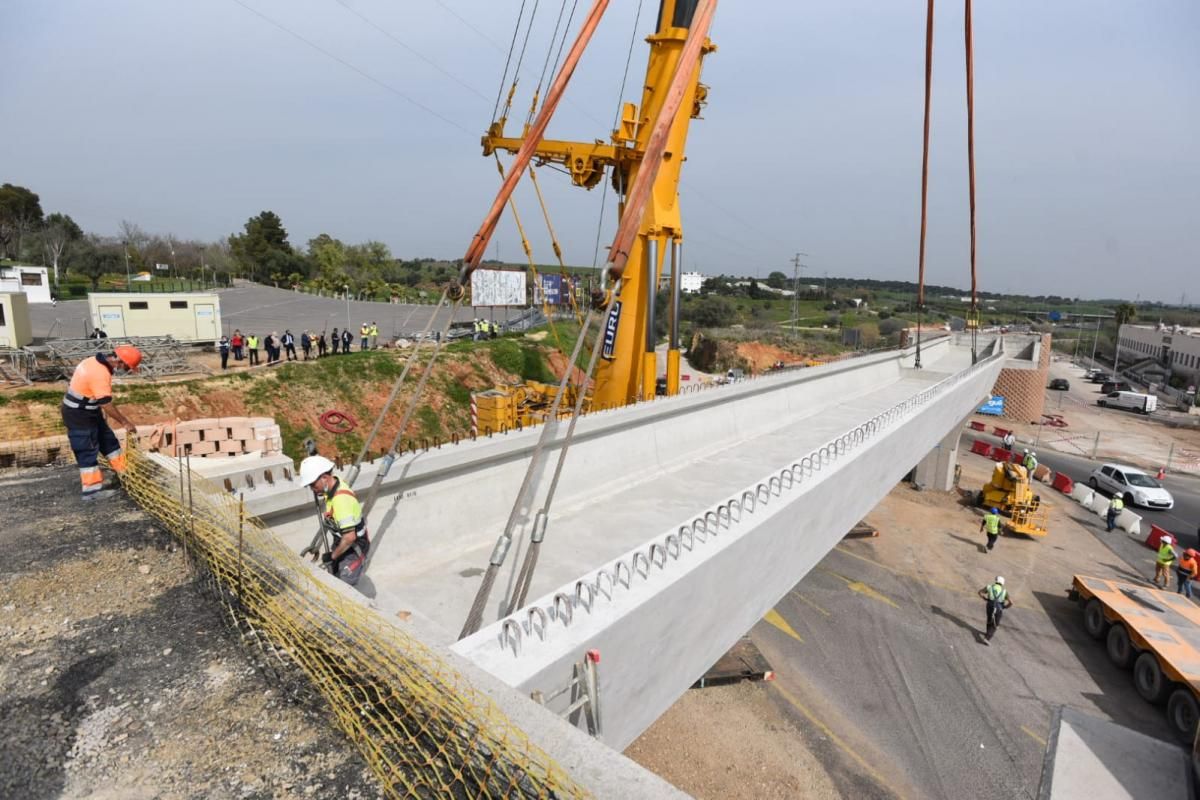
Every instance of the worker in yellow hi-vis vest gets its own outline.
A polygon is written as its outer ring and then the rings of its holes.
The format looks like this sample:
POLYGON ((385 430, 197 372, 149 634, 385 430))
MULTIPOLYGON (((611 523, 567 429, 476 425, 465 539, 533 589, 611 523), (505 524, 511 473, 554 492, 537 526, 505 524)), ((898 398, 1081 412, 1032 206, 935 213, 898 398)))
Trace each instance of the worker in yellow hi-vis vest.
POLYGON ((323 553, 322 560, 331 573, 350 585, 356 585, 364 571, 370 546, 362 506, 353 490, 332 473, 336 465, 323 456, 315 455, 304 459, 300 466, 300 482, 311 489, 323 502, 322 524, 331 537, 330 547, 323 553))
POLYGON ((986 550, 989 552, 993 549, 1001 531, 1001 517, 998 509, 994 507, 984 514, 980 527, 980 532, 986 532, 987 540, 986 550))

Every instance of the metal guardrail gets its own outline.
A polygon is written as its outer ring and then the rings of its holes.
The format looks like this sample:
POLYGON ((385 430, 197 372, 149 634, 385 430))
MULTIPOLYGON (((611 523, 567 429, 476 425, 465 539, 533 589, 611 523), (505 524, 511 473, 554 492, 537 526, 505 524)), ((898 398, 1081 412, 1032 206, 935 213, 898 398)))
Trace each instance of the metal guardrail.
POLYGON ((530 606, 499 621, 496 643, 502 649, 520 658, 525 637, 535 636, 541 641, 548 641, 556 623, 567 629, 583 615, 590 615, 602 599, 611 602, 619 586, 630 591, 635 580, 650 581, 652 572, 664 570, 669 562, 677 562, 713 537, 739 523, 743 517, 799 486, 841 458, 908 417, 912 411, 927 404, 1003 356, 1003 340, 998 338, 991 345, 991 352, 967 369, 946 378, 875 416, 724 502, 704 512, 659 540, 654 541, 577 581, 572 592, 556 592, 547 606, 530 606))

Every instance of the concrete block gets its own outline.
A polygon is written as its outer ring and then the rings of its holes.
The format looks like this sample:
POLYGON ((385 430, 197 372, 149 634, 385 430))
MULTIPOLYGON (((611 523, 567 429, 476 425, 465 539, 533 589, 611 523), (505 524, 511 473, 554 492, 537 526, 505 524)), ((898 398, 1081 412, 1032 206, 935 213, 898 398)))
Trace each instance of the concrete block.
POLYGON ((192 430, 178 431, 174 443, 180 445, 196 444, 202 441, 202 436, 200 431, 192 430))
POLYGON ((243 451, 248 453, 257 452, 261 453, 266 449, 266 444, 263 440, 250 439, 241 441, 243 451))
POLYGON ((218 452, 225 453, 239 453, 243 452, 242 443, 241 441, 234 439, 227 439, 218 443, 218 452))
POLYGON ((263 439, 270 439, 280 437, 280 431, 279 426, 273 424, 269 426, 261 426, 253 428, 253 432, 254 438, 263 439))
POLYGON ((1116 524, 1131 534, 1136 536, 1138 531, 1140 531, 1140 524, 1143 519, 1141 515, 1137 514, 1126 508, 1119 513, 1116 520, 1116 524))
POLYGON ((228 429, 228 438, 236 440, 243 440, 252 439, 254 435, 253 429, 247 426, 230 426, 228 429))
POLYGON ((200 456, 212 454, 218 452, 218 443, 211 441, 201 441, 191 445, 191 454, 195 456, 200 456))
POLYGON ((202 430, 209 428, 216 427, 218 421, 213 418, 204 418, 202 419, 190 420, 177 422, 174 428, 178 431, 193 430, 202 430))

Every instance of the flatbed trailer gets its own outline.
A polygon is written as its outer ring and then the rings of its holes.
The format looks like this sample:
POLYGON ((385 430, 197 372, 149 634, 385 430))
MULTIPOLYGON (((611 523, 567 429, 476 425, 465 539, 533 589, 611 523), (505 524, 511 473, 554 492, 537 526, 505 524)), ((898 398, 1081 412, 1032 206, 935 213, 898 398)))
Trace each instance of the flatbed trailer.
POLYGON ((1092 638, 1104 641, 1110 662, 1122 669, 1132 668, 1134 686, 1143 699, 1155 704, 1166 702, 1167 720, 1182 742, 1195 741, 1200 714, 1200 607, 1181 594, 1149 588, 1143 585, 1075 575, 1070 595, 1083 606, 1083 627, 1092 638))

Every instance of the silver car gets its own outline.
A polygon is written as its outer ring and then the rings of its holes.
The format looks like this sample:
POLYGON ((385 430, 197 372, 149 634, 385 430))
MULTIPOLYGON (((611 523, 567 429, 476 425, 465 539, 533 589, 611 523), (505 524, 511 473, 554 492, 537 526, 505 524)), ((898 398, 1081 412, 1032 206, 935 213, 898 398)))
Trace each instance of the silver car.
POLYGON ((1173 497, 1153 476, 1135 467, 1117 464, 1105 464, 1092 472, 1088 482, 1092 488, 1101 490, 1111 495, 1120 495, 1126 505, 1157 509, 1169 509, 1173 507, 1173 497))

